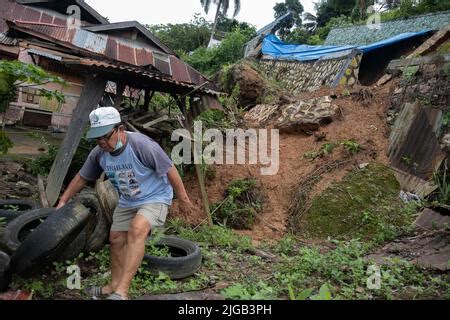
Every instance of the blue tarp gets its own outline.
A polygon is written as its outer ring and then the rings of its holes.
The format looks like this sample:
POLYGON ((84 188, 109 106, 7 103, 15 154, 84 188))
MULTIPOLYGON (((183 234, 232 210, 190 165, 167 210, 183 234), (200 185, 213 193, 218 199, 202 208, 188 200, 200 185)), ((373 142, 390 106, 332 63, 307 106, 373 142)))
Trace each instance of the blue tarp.
POLYGON ((281 41, 279 38, 272 34, 266 36, 263 41, 262 51, 264 55, 268 55, 281 60, 295 60, 302 61, 317 60, 323 57, 331 56, 348 53, 353 49, 360 49, 364 54, 373 50, 391 45, 398 42, 420 36, 430 32, 429 30, 419 32, 412 32, 400 34, 391 38, 376 42, 370 45, 356 46, 329 46, 321 45, 317 46, 305 45, 287 44, 281 41))

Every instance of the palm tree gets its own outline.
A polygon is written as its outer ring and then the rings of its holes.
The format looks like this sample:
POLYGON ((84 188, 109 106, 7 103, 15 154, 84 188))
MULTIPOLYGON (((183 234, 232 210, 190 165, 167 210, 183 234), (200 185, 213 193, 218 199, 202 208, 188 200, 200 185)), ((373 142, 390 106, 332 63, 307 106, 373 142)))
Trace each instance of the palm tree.
POLYGON ((317 17, 310 13, 306 12, 304 13, 303 14, 303 25, 307 31, 311 33, 315 31, 317 28, 317 17))
MULTIPOLYGON (((209 10, 210 7, 212 3, 217 6, 214 22, 212 30, 210 40, 210 44, 213 39, 216 29, 219 18, 220 12, 224 15, 226 15, 229 9, 230 0, 200 0, 201 4, 204 9, 205 13, 208 14, 209 10)), ((234 9, 233 18, 239 13, 240 9, 240 0, 234 0, 234 9)))

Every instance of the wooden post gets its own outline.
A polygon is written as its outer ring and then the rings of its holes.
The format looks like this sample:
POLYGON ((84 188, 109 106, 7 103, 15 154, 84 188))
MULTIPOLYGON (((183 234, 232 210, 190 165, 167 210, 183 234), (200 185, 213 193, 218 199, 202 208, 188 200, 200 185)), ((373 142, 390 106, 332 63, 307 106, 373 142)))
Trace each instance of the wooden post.
POLYGON ((148 112, 149 110, 149 106, 155 92, 156 91, 151 91, 150 93, 150 89, 145 89, 144 104, 143 106, 144 110, 148 112))
MULTIPOLYGON (((209 226, 213 226, 213 223, 209 203, 209 201, 205 186, 204 177, 202 171, 201 164, 195 164, 195 166, 197 177, 200 187, 203 204, 205 212, 208 222, 209 226)), ((184 124, 185 128, 190 132, 193 138, 194 144, 191 144, 192 152, 195 153, 195 140, 202 137, 195 137, 193 130, 193 125, 191 120, 192 118, 187 110, 186 102, 186 98, 182 98, 181 100, 176 99, 179 103, 178 102, 180 109, 185 117, 184 124)), ((201 157, 199 158, 203 161, 201 157)))
POLYGON ((72 118, 65 136, 54 161, 48 177, 46 191, 48 201, 50 206, 53 206, 58 200, 63 182, 80 141, 84 133, 84 129, 89 121, 89 113, 96 108, 104 92, 106 86, 107 80, 90 76, 86 80, 76 108, 73 112, 72 118))
POLYGON ((118 110, 122 101, 123 94, 126 86, 125 85, 125 84, 120 82, 116 84, 116 94, 114 100, 114 107, 118 110))

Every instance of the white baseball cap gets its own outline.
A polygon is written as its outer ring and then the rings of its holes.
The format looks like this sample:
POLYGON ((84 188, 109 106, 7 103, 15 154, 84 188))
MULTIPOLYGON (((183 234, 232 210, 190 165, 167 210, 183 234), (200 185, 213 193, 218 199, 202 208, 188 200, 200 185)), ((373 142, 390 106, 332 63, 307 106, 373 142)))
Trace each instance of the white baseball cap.
POLYGON ((102 107, 96 109, 91 112, 89 116, 90 122, 90 128, 88 132, 86 137, 89 139, 93 139, 101 137, 107 134, 113 129, 115 125, 121 123, 121 118, 119 112, 113 107, 102 107))

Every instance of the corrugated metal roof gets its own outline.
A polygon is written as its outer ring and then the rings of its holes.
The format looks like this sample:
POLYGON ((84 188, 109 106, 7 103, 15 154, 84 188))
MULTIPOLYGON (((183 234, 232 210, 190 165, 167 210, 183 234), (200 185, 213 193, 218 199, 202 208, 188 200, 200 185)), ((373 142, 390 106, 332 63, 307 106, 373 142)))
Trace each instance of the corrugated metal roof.
MULTIPOLYGON (((62 60, 63 64, 65 62, 72 64, 77 64, 81 65, 92 66, 106 69, 112 69, 125 71, 133 73, 152 79, 162 82, 191 89, 195 89, 198 87, 195 85, 176 81, 169 77, 155 73, 150 70, 138 67, 125 65, 118 63, 108 62, 87 58, 83 58, 78 60, 62 60)), ((213 95, 221 94, 220 92, 203 87, 198 91, 213 95)))
POLYGON ((417 195, 422 199, 426 197, 436 190, 439 187, 432 181, 427 181, 415 176, 392 167, 394 174, 402 189, 406 191, 411 192, 417 195))
POLYGON ((450 216, 446 216, 439 213, 428 208, 425 208, 420 214, 418 218, 414 221, 414 225, 424 229, 431 230, 444 229, 448 226, 450 226, 450 216))
POLYGON ((389 154, 391 165, 403 171, 426 180, 431 179, 445 157, 435 133, 430 123, 426 113, 418 101, 414 104, 406 104, 398 117, 395 125, 390 137, 389 154))
MULTIPOLYGON (((127 42, 112 36, 93 33, 79 28, 75 29, 70 29, 65 27, 40 23, 31 23, 20 21, 14 21, 14 24, 19 30, 24 32, 29 31, 48 39, 48 38, 68 44, 118 61, 137 66, 144 65, 151 65, 164 74, 172 76, 175 81, 199 85, 210 81, 197 71, 173 55, 167 55, 168 59, 164 61, 160 59, 155 59, 156 52, 146 48, 132 46, 127 42)), ((217 91, 211 83, 210 89, 217 91)))
POLYGON ((6 34, 2 33, 0 33, 0 44, 12 46, 16 45, 17 41, 16 39, 8 37, 6 34))
POLYGON ((61 59, 63 58, 57 55, 52 54, 48 52, 32 48, 33 49, 29 49, 28 52, 30 54, 34 54, 54 60, 59 61, 63 60, 61 59))

